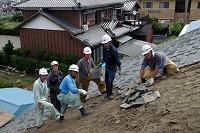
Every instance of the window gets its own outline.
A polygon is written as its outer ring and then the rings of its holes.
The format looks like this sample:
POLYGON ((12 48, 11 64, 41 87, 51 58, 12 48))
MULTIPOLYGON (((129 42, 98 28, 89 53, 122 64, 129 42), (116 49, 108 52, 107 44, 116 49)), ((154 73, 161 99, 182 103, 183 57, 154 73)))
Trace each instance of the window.
POLYGON ((84 14, 83 17, 83 23, 86 24, 87 24, 87 14, 84 14))
POLYGON ((198 2, 197 7, 198 8, 200 8, 200 2, 198 2))
POLYGON ((153 8, 153 2, 144 2, 143 4, 143 8, 153 8))
POLYGON ((160 2, 159 4, 159 8, 169 8, 169 2, 160 2))

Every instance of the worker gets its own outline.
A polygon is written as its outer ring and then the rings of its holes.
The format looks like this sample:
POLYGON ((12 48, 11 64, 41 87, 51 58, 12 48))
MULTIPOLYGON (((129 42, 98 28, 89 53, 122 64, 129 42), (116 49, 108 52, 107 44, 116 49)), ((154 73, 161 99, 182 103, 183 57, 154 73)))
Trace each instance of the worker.
POLYGON ((48 92, 47 81, 46 81, 48 74, 47 70, 45 68, 41 68, 39 71, 39 78, 35 81, 33 86, 34 98, 34 102, 37 109, 36 120, 36 127, 39 128, 42 126, 42 120, 44 111, 44 107, 45 108, 51 111, 51 113, 57 121, 58 119, 59 121, 60 115, 60 114, 57 109, 56 109, 52 103, 48 102, 48 92))
POLYGON ((154 79, 158 73, 158 72, 163 74, 172 74, 179 71, 178 66, 167 57, 164 53, 160 52, 154 52, 150 45, 145 45, 141 48, 142 54, 144 56, 141 67, 140 72, 140 78, 139 82, 141 83, 147 81, 146 83, 149 87, 150 86, 154 84, 154 79))
POLYGON ((58 70, 59 65, 57 61, 52 61, 51 64, 52 71, 49 74, 47 80, 47 84, 50 89, 50 100, 51 102, 58 111, 60 112, 61 106, 60 102, 57 98, 57 96, 60 92, 59 85, 60 87, 60 84, 62 81, 64 77, 63 73, 62 72, 58 70))
MULTIPOLYGON (((90 74, 91 70, 91 69, 97 67, 94 64, 94 62, 91 57, 91 53, 92 53, 91 49, 89 47, 85 47, 83 51, 84 55, 84 57, 78 61, 78 64, 77 64, 79 68, 79 80, 82 85, 83 90, 88 91, 88 88, 90 81, 94 81, 97 85, 99 90, 101 93, 102 94, 106 93, 106 88, 105 84, 102 84, 100 78, 93 78, 91 72, 90 74)), ((80 97, 81 101, 84 102, 86 100, 86 96, 81 94, 80 97)))
POLYGON ((87 92, 85 90, 76 88, 75 81, 76 78, 78 78, 78 74, 79 70, 78 66, 74 64, 72 64, 69 68, 69 73, 62 81, 59 88, 60 89, 60 93, 57 97, 58 99, 61 103, 60 120, 58 121, 63 122, 64 120, 64 113, 65 113, 67 109, 69 104, 72 105, 77 106, 79 109, 83 117, 91 114, 93 112, 87 111, 86 111, 82 104, 81 100, 80 102, 80 97, 79 97, 75 94, 80 94, 87 95, 87 92))
POLYGON ((105 73, 105 77, 106 89, 107 95, 106 97, 110 100, 114 99, 114 96, 112 91, 113 87, 113 83, 115 76, 116 73, 119 68, 119 74, 121 75, 123 73, 121 69, 121 62, 120 62, 117 49, 112 45, 112 40, 110 36, 106 34, 102 38, 102 44, 104 45, 103 50, 103 57, 101 61, 98 66, 99 66, 105 62, 106 66, 105 73))

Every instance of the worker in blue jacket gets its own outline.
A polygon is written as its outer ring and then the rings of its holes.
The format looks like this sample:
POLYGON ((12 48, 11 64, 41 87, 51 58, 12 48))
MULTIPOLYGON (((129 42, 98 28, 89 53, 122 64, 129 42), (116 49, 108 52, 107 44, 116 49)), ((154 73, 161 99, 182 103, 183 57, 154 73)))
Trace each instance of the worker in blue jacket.
POLYGON ((68 107, 68 104, 73 105, 78 107, 83 117, 91 114, 93 112, 88 111, 87 112, 83 106, 82 107, 82 102, 80 101, 80 97, 74 94, 80 94, 87 95, 87 93, 86 91, 82 89, 78 89, 75 84, 75 79, 78 78, 78 74, 79 70, 78 66, 74 64, 72 64, 69 68, 69 73, 62 81, 59 87, 60 91, 60 93, 57 97, 61 104, 60 119, 59 121, 62 122, 64 121, 64 114, 66 111, 68 107))
POLYGON ((112 45, 112 40, 110 36, 106 34, 102 38, 102 44, 104 45, 103 52, 103 57, 99 65, 98 66, 103 63, 105 62, 106 66, 105 75, 105 80, 106 86, 107 98, 110 100, 114 99, 113 93, 112 91, 113 87, 113 83, 115 76, 117 70, 119 70, 119 74, 121 74, 123 73, 121 69, 121 62, 120 62, 117 49, 112 45))

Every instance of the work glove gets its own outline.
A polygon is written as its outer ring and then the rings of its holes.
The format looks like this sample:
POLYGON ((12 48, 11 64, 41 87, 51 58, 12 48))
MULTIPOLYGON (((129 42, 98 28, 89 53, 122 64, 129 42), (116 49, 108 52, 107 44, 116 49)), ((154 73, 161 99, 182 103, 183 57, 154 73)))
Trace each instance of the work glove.
POLYGON ((85 95, 87 95, 87 92, 85 90, 81 89, 79 89, 79 93, 85 95))
POLYGON ((119 70, 119 75, 122 75, 124 72, 121 70, 119 70))
POLYGON ((43 109, 43 104, 39 102, 38 103, 38 109, 43 109))
POLYGON ((137 78, 136 80, 135 78, 135 81, 137 85, 141 85, 142 83, 142 79, 141 78, 137 78))
POLYGON ((102 63, 100 62, 97 67, 100 68, 102 65, 102 63))
POLYGON ((151 77, 148 81, 147 79, 145 86, 146 84, 146 87, 148 87, 154 84, 154 78, 151 77))

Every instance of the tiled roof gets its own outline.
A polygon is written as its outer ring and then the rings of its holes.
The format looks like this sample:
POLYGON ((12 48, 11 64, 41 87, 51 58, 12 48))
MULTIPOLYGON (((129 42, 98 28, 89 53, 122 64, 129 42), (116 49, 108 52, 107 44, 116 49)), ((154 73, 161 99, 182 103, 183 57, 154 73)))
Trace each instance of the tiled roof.
POLYGON ((25 8, 31 7, 31 8, 35 7, 40 8, 59 7, 66 8, 74 8, 79 7, 79 4, 77 3, 80 3, 80 7, 82 8, 101 7, 105 5, 109 5, 122 4, 126 1, 128 0, 25 0, 25 1, 20 3, 15 6, 21 8, 22 8, 26 7, 25 8))
POLYGON ((133 7, 134 9, 135 4, 137 4, 137 2, 135 1, 128 1, 124 3, 123 10, 128 11, 132 11, 133 7))
MULTIPOLYGON (((196 63, 200 61, 200 28, 190 32, 171 40, 156 46, 156 47, 153 48, 154 51, 164 52, 172 61, 178 65, 178 67, 182 67, 196 63)), ((122 60, 122 65, 121 67, 124 72, 124 74, 119 76, 117 74, 114 82, 114 87, 122 87, 122 88, 129 84, 132 81, 139 77, 139 72, 143 56, 140 53, 138 56, 130 57, 124 60, 122 60)))
POLYGON ((54 14, 48 12, 48 10, 39 10, 39 11, 28 19, 26 20, 22 23, 16 27, 14 28, 17 29, 19 28, 31 20, 35 18, 35 16, 40 15, 41 15, 51 21, 55 23, 59 26, 66 30, 71 34, 74 35, 79 34, 84 32, 83 30, 75 26, 67 21, 66 21, 63 19, 54 14))
POLYGON ((136 56, 141 55, 141 50, 142 46, 146 44, 151 45, 152 49, 153 48, 157 46, 154 44, 143 41, 138 40, 134 39, 132 39, 130 40, 117 48, 118 52, 119 53, 125 55, 127 55, 131 57, 135 57, 136 56))
MULTIPOLYGON (((101 26, 94 26, 96 27, 89 28, 89 30, 84 33, 74 36, 71 36, 74 38, 84 43, 93 47, 95 47, 101 44, 101 40, 102 36, 106 34, 106 33, 101 26)), ((118 37, 122 35, 127 34, 129 31, 130 33, 131 28, 127 27, 118 27, 114 29, 113 32, 115 33, 116 37, 118 37)))
POLYGON ((137 30, 133 31, 133 32, 135 35, 146 36, 150 33, 152 26, 151 24, 146 24, 144 25, 140 28, 137 30))

